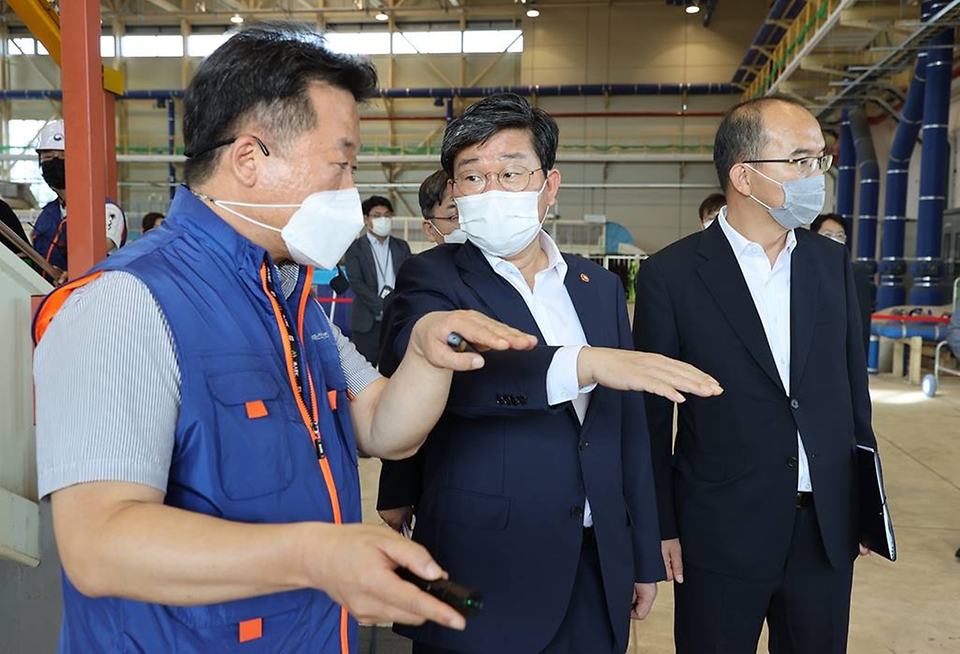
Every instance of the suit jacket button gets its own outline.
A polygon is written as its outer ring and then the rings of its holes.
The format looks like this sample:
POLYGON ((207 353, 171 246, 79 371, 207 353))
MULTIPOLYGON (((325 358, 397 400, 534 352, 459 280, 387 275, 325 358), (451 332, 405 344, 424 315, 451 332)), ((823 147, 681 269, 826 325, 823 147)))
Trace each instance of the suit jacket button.
POLYGON ((589 445, 589 443, 586 439, 582 438, 579 442, 578 446, 581 451, 585 450, 589 445))
POLYGON ((582 519, 584 514, 583 508, 579 506, 575 506, 571 508, 570 513, 572 517, 578 519, 582 519))
POLYGON ((791 408, 794 409, 798 409, 800 405, 798 400, 796 399, 791 399, 790 404, 791 408))
POLYGON ((790 457, 787 462, 789 467, 792 468, 796 468, 798 464, 798 460, 797 457, 790 457))

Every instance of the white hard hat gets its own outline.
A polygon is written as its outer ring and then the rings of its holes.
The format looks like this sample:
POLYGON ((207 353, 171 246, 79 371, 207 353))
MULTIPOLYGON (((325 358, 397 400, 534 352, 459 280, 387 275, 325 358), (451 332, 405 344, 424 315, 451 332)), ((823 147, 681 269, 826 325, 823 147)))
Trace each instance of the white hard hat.
POLYGON ((36 151, 48 150, 64 150, 64 124, 62 120, 56 120, 47 124, 40 130, 36 151))

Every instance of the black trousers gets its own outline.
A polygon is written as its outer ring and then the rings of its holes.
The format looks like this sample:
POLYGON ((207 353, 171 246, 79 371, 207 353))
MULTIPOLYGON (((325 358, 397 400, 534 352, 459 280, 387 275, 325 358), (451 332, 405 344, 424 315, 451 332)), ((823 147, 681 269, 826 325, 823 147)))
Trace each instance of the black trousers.
MULTIPOLYGON (((572 593, 564 618, 557 632, 541 654, 612 654, 617 651, 605 598, 599 556, 595 537, 592 528, 584 531, 584 538, 572 593)), ((413 646, 413 654, 455 654, 455 650, 434 647, 415 642, 413 646)), ((511 654, 522 654, 509 649, 509 634, 504 634, 504 648, 500 651, 511 654)), ((620 618, 628 621, 628 615, 620 618)))
POLYGON ((684 564, 684 584, 674 584, 676 604, 675 617, 675 640, 678 654, 755 654, 764 620, 769 624, 769 649, 770 654, 841 654, 846 652, 853 570, 853 562, 843 570, 831 567, 824 550, 814 507, 797 508, 790 549, 784 570, 778 578, 762 581, 737 579, 684 564))
POLYGON ((353 331, 350 339, 354 344, 359 352, 375 367, 378 365, 380 349, 381 325, 381 321, 376 321, 373 327, 370 331, 364 332, 353 331))

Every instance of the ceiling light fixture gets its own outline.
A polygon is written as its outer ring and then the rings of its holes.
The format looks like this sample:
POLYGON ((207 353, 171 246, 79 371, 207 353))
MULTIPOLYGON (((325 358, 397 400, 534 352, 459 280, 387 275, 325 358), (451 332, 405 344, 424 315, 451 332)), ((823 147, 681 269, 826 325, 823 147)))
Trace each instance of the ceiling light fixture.
POLYGON ((239 13, 235 13, 230 19, 230 23, 237 25, 244 23, 244 19, 239 13))
POLYGON ((381 11, 375 15, 375 19, 382 22, 385 21, 389 20, 389 17, 385 12, 381 11))
POLYGON ((526 11, 526 16, 530 18, 536 18, 540 15, 540 11, 537 9, 532 7, 526 11))
POLYGON ((700 12, 700 6, 697 4, 690 4, 685 7, 685 12, 688 14, 696 14, 700 12))

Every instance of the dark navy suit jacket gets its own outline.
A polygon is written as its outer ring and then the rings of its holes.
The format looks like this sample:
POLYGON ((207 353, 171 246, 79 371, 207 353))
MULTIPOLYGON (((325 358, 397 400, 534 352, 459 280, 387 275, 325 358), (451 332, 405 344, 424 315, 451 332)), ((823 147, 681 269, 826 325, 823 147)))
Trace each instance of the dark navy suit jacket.
MULTIPOLYGON (((486 596, 483 611, 460 633, 431 624, 397 630, 427 644, 471 652, 536 652, 544 648, 558 629, 570 600, 582 539, 582 509, 589 496, 599 550, 607 607, 620 650, 627 647, 633 584, 664 579, 647 427, 642 394, 595 388, 582 427, 570 402, 553 407, 547 404, 546 375, 557 347, 546 346, 531 313, 517 291, 496 274, 476 246, 469 244, 439 246, 408 260, 399 272, 396 292, 390 296, 384 323, 390 329, 381 369, 390 374, 404 353, 415 321, 428 312, 471 308, 538 337, 541 344, 531 351, 487 352, 483 369, 455 374, 446 410, 420 451, 422 478, 406 480, 421 489, 414 538, 428 549, 457 582, 479 589, 486 596)), ((582 258, 563 255, 569 267, 564 281, 590 346, 633 349, 623 290, 618 277, 582 258)), ((408 474, 417 468, 401 467, 397 474, 408 474)))
POLYGON ((680 539, 685 563, 742 579, 771 579, 782 572, 791 541, 797 503, 798 429, 807 452, 817 516, 826 553, 835 568, 846 567, 856 557, 859 535, 856 444, 875 446, 857 293, 847 248, 806 230, 795 230, 797 244, 792 254, 790 300, 790 390, 784 389, 756 307, 733 251, 719 223, 679 241, 648 259, 639 274, 634 328, 637 347, 687 362, 715 377, 726 390, 720 397, 705 399, 690 397, 680 405, 676 441, 672 447, 674 403, 658 397, 646 397, 663 537, 680 539))

